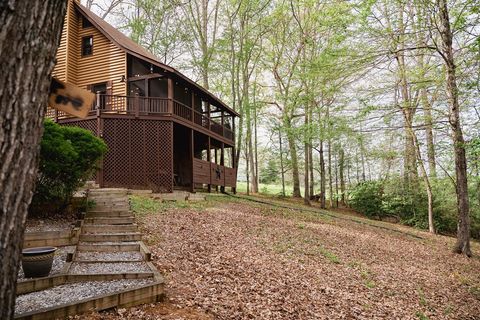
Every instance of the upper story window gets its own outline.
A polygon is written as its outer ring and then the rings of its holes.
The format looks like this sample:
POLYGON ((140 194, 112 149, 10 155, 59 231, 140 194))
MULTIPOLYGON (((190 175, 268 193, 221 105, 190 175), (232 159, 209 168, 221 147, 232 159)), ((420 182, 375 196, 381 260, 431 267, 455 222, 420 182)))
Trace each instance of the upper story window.
POLYGON ((83 17, 82 18, 82 28, 88 28, 93 26, 92 24, 87 18, 83 17))
POLYGON ((93 51, 93 36, 87 36, 82 38, 82 56, 87 56, 92 55, 93 51))

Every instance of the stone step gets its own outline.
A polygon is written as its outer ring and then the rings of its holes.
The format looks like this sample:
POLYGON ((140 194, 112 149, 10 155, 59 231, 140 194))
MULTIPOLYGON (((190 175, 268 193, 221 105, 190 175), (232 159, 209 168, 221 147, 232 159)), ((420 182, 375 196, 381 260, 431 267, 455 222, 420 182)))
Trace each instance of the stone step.
POLYGON ((106 242, 110 241, 115 242, 120 241, 118 242, 127 241, 141 241, 142 234, 138 232, 132 232, 130 233, 104 233, 82 234, 80 235, 79 240, 83 242, 106 242))
POLYGON ((78 252, 86 251, 87 252, 134 252, 132 251, 139 252, 140 250, 140 244, 136 240, 132 242, 108 242, 100 243, 83 242, 78 244, 77 249, 78 252))
POLYGON ((127 210, 110 211, 98 210, 87 211, 86 216, 87 218, 94 217, 94 218, 99 217, 132 217, 134 216, 132 212, 127 210))
POLYGON ((84 223, 85 221, 85 225, 93 224, 114 225, 120 225, 133 224, 135 221, 134 217, 103 217, 95 216, 93 217, 89 217, 85 218, 84 223))
POLYGON ((82 232, 85 233, 109 233, 130 232, 137 232, 138 228, 136 224, 117 225, 99 224, 87 224, 82 227, 82 232))
POLYGON ((143 257, 141 253, 136 251, 128 251, 126 252, 79 252, 76 256, 75 262, 80 262, 90 263, 101 262, 106 262, 110 263, 121 262, 139 262, 143 261, 143 257))

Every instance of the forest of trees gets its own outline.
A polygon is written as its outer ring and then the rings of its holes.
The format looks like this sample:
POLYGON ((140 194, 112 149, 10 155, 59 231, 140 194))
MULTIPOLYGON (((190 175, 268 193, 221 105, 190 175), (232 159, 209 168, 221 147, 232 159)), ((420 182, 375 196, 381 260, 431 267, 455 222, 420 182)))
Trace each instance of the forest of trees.
POLYGON ((469 236, 480 237, 480 153, 479 60, 480 50, 478 1, 369 0, 344 1, 338 0, 147 0, 127 1, 88 0, 83 3, 154 53, 164 62, 179 69, 216 94, 242 115, 237 126, 237 158, 240 162, 239 177, 247 181, 247 193, 259 192, 259 182, 282 184, 281 196, 288 196, 285 184, 293 197, 303 197, 306 204, 317 198, 322 208, 348 206, 374 217, 393 216, 405 223, 437 232, 452 233, 458 232, 456 251, 470 255, 469 236))

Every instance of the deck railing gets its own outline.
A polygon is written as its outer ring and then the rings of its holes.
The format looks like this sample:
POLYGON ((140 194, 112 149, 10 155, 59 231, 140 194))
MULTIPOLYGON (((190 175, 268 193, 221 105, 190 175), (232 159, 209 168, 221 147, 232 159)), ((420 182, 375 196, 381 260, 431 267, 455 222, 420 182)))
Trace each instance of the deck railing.
MULTIPOLYGON (((211 119, 206 115, 174 99, 151 97, 131 96, 111 95, 97 94, 89 115, 95 115, 99 113, 112 114, 121 114, 139 116, 171 116, 191 122, 195 126, 201 127, 217 134, 229 140, 234 141, 234 133, 231 128, 211 119)), ((69 118, 73 117, 61 111, 48 108, 45 116, 55 120, 69 118)))
POLYGON ((202 160, 200 159, 194 158, 193 163, 193 182, 200 184, 209 184, 221 186, 234 187, 236 186, 236 169, 202 160))

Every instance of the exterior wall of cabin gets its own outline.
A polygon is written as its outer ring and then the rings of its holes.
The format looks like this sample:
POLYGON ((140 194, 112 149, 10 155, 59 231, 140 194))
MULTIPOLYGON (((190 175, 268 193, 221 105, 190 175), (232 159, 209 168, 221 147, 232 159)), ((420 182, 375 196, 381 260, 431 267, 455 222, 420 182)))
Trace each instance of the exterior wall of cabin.
POLYGON ((126 82, 121 82, 122 76, 126 76, 126 52, 122 50, 118 47, 98 30, 94 25, 86 28, 82 28, 82 14, 75 10, 73 1, 69 1, 68 4, 67 14, 64 23, 60 46, 57 52, 57 63, 52 74, 61 80, 74 84, 85 89, 90 85, 112 81, 111 93, 115 95, 126 95, 126 82), (81 56, 82 37, 93 36, 93 54, 88 56, 81 56))
POLYGON ((69 0, 60 46, 57 53, 57 63, 52 74, 59 79, 86 89, 95 84, 107 83, 107 97, 102 96, 104 109, 94 110, 87 119, 69 117, 62 113, 52 112, 46 115, 65 125, 73 125, 82 127, 101 137, 108 146, 108 151, 103 160, 102 167, 96 174, 96 180, 103 187, 147 188, 160 192, 171 192, 173 188, 184 187, 194 188, 207 184, 210 190, 212 185, 236 187, 236 173, 235 164, 226 157, 220 157, 227 152, 234 154, 234 138, 223 134, 218 108, 206 101, 211 101, 205 92, 157 66, 129 54, 117 46, 94 26, 83 27, 82 14, 74 7, 74 0, 69 0), (138 101, 161 101, 169 98, 168 112, 158 109, 140 109, 138 101), (135 95, 135 87, 128 80, 137 81, 136 76, 140 82, 144 78, 145 93, 153 99, 149 100, 120 96, 135 95), (86 36, 93 36, 93 46, 92 55, 82 57, 82 39, 86 36), (126 107, 131 105, 137 106, 136 113, 126 107), (217 118, 209 120, 210 112, 217 118), (110 94, 118 97, 108 98, 110 94), (124 76, 126 81, 121 81, 124 76))

